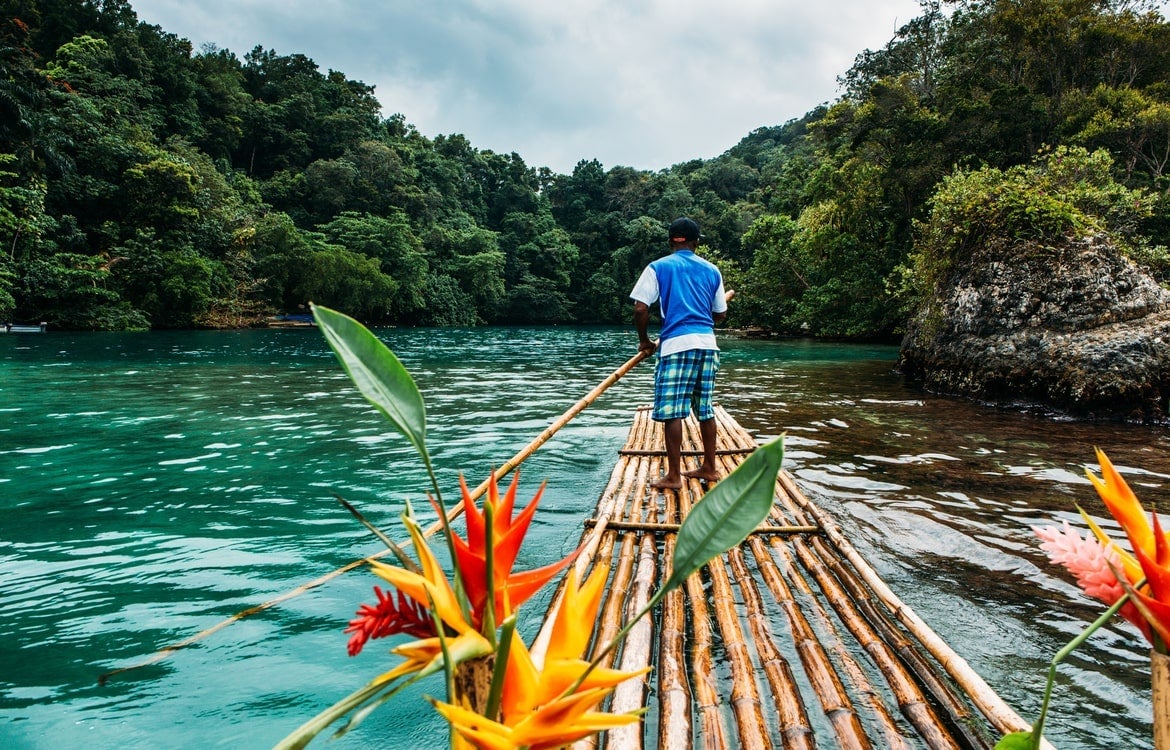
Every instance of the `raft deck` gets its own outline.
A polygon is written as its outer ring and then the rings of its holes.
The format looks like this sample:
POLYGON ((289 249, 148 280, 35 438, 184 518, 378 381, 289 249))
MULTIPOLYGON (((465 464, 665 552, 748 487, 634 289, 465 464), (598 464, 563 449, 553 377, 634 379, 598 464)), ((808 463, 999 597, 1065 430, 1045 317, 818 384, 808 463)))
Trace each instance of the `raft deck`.
MULTIPOLYGON (((852 748, 991 748, 1003 733, 1029 728, 972 669, 895 596, 847 540, 833 520, 800 492, 789 473, 781 471, 768 524, 667 596, 653 616, 644 618, 604 664, 630 670, 653 664, 647 677, 620 684, 607 710, 621 712, 645 708, 643 722, 609 732, 600 740, 606 748, 852 748)), ((599 650, 669 574, 677 526, 703 494, 703 484, 692 478, 682 490, 651 490, 648 482, 666 471, 662 431, 645 407, 639 409, 610 479, 582 536, 584 549, 576 564, 583 575, 598 561, 610 561, 612 571, 593 641, 599 650)), ((717 407, 718 455, 723 475, 730 473, 758 444, 723 408, 717 407)), ((684 422, 683 469, 697 467, 702 458, 698 424, 692 417, 684 422)), ((558 591, 534 647, 534 657, 541 658, 549 636, 551 616, 561 601, 558 591)))

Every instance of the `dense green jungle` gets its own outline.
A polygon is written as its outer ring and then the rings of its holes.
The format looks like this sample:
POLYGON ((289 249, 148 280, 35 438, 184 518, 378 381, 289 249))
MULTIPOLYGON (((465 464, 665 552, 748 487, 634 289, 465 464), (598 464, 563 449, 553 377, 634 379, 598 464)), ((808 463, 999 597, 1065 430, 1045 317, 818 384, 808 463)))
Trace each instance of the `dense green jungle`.
POLYGON ((528 165, 520 154, 477 149, 463 134, 423 136, 403 113, 385 114, 371 87, 300 55, 255 47, 244 54, 191 42, 140 20, 125 0, 0 0, 0 318, 81 330, 245 327, 316 301, 379 325, 465 326, 482 324, 615 323, 628 316, 628 292, 645 262, 664 252, 666 221, 686 213, 703 225, 706 253, 740 293, 731 323, 790 334, 891 341, 958 256, 994 236, 1041 238, 1103 230, 1162 282, 1170 278, 1170 26, 1148 0, 921 0, 921 12, 879 50, 863 50, 840 78, 840 97, 782 125, 762 125, 715 159, 698 158, 656 171, 610 166, 583 155, 570 175, 528 165))

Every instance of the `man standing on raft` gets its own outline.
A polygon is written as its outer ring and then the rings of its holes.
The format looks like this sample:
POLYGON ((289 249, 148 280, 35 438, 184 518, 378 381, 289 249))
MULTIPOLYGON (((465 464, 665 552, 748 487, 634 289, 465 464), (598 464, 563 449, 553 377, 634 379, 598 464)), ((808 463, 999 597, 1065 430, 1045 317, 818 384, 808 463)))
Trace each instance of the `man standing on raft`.
POLYGON ((719 362, 714 326, 726 318, 727 304, 736 292, 725 292, 721 275, 716 266, 694 254, 700 238, 698 223, 683 216, 670 224, 669 231, 671 254, 649 263, 630 294, 634 304, 634 321, 639 337, 639 350, 652 353, 657 349, 659 358, 655 373, 654 420, 663 423, 667 456, 667 474, 649 484, 656 489, 680 489, 686 476, 713 483, 720 478, 715 458, 716 424, 714 420, 713 393, 719 362), (682 421, 693 408, 699 423, 704 455, 702 465, 696 470, 681 472, 682 421), (650 305, 658 301, 663 321, 659 341, 652 341, 648 335, 650 305))

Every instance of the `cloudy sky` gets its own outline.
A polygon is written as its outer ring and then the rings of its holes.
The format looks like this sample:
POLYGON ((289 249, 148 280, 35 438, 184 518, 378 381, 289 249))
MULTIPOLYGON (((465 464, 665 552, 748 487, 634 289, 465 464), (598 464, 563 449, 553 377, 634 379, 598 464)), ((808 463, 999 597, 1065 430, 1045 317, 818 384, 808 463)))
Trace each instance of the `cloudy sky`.
POLYGON ((130 0, 140 19, 190 40, 198 51, 205 43, 232 50, 241 58, 257 44, 283 55, 302 53, 316 62, 323 73, 332 69, 373 86, 385 117, 399 112, 426 137, 462 132, 477 149, 519 153, 528 165, 568 174, 579 160, 597 158, 607 169, 620 165, 655 171, 689 159, 716 157, 757 127, 781 124, 839 96, 836 78, 847 71, 859 51, 884 47, 899 26, 920 14, 916 0, 435 0, 130 0))

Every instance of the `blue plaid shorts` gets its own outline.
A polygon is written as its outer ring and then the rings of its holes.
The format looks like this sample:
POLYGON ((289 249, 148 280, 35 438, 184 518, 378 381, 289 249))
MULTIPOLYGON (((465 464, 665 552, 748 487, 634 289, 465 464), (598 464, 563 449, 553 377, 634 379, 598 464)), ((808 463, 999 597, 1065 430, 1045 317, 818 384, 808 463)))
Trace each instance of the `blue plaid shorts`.
POLYGON ((716 375, 719 368, 719 352, 715 350, 693 349, 658 358, 655 374, 655 389, 653 419, 659 421, 685 418, 692 409, 701 422, 714 417, 713 394, 716 375))

